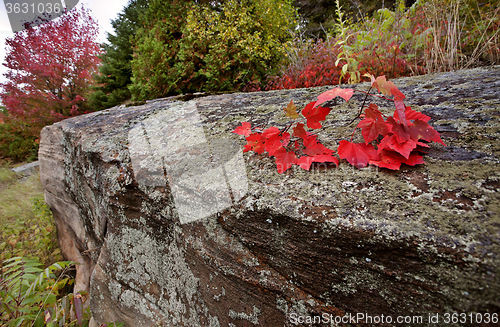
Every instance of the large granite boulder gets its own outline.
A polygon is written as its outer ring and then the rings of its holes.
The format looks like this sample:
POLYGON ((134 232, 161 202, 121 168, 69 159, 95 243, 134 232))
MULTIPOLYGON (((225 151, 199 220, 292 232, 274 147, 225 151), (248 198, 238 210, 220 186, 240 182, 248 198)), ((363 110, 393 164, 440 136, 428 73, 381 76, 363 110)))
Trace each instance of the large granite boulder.
MULTIPOLYGON (((369 167, 356 170, 343 161, 338 168, 320 164, 309 172, 296 167, 278 175, 273 158, 242 151, 245 139, 230 132, 241 122, 281 124, 287 121, 282 109, 292 99, 300 108, 328 87, 200 97, 186 101, 177 98, 155 100, 136 107, 118 107, 63 121, 43 129, 39 154, 41 179, 57 226, 60 246, 65 257, 78 262, 75 291, 88 290, 94 325, 111 321, 125 322, 127 326, 289 326, 338 322, 348 325, 367 323, 384 315, 386 323, 394 324, 398 315, 410 315, 443 319, 445 313, 499 313, 500 303, 500 66, 393 80, 407 98, 407 105, 432 117, 431 124, 438 130, 447 146, 432 144, 424 165, 403 167, 397 172, 369 167)), ((350 102, 332 101, 327 127, 318 134, 326 145, 336 149, 339 140, 350 138, 353 125, 345 126, 355 115, 364 97, 355 95, 350 102)), ((392 114, 389 103, 376 102, 392 114)), ((367 83, 354 87, 368 89, 367 83)))

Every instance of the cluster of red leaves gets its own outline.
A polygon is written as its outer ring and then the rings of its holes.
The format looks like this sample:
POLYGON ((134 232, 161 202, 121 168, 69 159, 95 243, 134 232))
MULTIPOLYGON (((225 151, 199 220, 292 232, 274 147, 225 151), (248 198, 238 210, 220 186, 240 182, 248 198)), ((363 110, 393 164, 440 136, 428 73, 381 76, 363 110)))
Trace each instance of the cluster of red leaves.
MULTIPOLYGON (((371 80, 372 88, 376 88, 382 94, 392 98, 381 97, 394 102, 396 108, 393 116, 385 117, 372 102, 364 111, 364 119, 359 122, 354 131, 359 127, 364 140, 361 144, 344 140, 340 141, 337 152, 341 159, 345 159, 353 166, 361 168, 370 164, 383 168, 398 170, 402 163, 412 166, 424 163, 423 158, 420 154, 428 146, 426 142, 436 142, 444 145, 439 133, 428 124, 430 117, 415 111, 404 104, 405 97, 392 82, 386 80, 385 75, 375 79, 373 75, 366 74, 371 80)), ((264 130, 258 127, 252 128, 250 123, 244 122, 232 132, 245 136, 247 141, 244 152, 253 151, 259 154, 267 152, 269 156, 275 156, 278 172, 281 174, 295 164, 308 171, 313 162, 327 162, 339 164, 338 159, 333 156, 335 151, 327 148, 319 141, 318 137, 305 129, 304 120, 309 129, 318 129, 322 127, 320 122, 325 120, 331 109, 319 105, 338 96, 348 101, 352 96, 355 90, 351 89, 342 89, 338 87, 318 95, 318 100, 308 103, 300 114, 304 117, 298 121, 293 121, 281 130, 276 127, 270 127, 264 130), (292 130, 291 134, 287 131, 292 130)), ((294 120, 300 117, 292 100, 284 110, 286 115, 294 120)))

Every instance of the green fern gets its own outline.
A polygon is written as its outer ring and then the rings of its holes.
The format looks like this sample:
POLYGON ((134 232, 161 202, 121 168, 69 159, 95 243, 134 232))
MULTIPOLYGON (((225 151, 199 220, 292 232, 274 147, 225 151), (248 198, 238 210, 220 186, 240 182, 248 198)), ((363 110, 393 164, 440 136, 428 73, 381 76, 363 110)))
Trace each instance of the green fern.
POLYGON ((34 258, 15 257, 4 261, 5 262, 1 269, 0 282, 0 295, 1 305, 0 322, 8 326, 44 326, 44 311, 49 308, 55 306, 57 301, 58 289, 70 282, 70 278, 62 279, 63 273, 56 281, 54 272, 61 270, 64 272, 74 263, 69 261, 58 262, 53 264, 45 269, 40 268, 42 265, 38 259, 34 258))

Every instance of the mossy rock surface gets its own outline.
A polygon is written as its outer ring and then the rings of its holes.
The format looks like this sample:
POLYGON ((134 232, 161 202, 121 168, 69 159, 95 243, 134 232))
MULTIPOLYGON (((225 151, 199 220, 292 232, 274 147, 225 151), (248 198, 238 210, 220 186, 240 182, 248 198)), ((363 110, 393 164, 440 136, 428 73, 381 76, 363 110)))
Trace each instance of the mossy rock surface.
MULTIPOLYGON (((133 107, 119 107, 70 119, 43 129, 39 157, 42 182, 57 225, 62 252, 67 258, 81 261, 76 288, 90 290, 92 311, 96 322, 122 321, 131 326, 214 326, 292 326, 296 317, 365 313, 375 315, 423 315, 425 323, 429 313, 476 312, 500 312, 500 66, 392 80, 407 98, 405 103, 433 118, 429 123, 440 133, 447 146, 433 143, 424 158, 426 164, 394 171, 371 167, 356 169, 341 161, 339 167, 321 165, 308 172, 296 166, 279 175, 273 159, 241 150, 246 140, 230 132, 243 121, 284 126, 287 120, 282 109, 293 99, 299 109, 329 87, 210 96, 184 101, 161 99, 133 107), (204 175, 206 166, 221 175, 204 175), (210 199, 192 206, 195 197, 210 199), (196 185, 205 187, 195 192, 196 185)), ((348 126, 365 98, 357 94, 347 103, 337 99, 328 104, 333 108, 319 137, 325 145, 335 149, 339 141, 350 137, 354 125, 348 126)), ((383 112, 393 114, 389 103, 376 100, 383 112)), ((367 91, 367 83, 352 86, 367 91)))

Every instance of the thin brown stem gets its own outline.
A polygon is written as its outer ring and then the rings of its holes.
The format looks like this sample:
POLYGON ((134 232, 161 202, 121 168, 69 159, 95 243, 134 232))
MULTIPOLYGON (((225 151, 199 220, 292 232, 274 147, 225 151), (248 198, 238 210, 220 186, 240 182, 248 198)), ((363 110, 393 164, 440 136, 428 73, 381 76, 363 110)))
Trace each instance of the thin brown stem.
MULTIPOLYGON (((352 124, 355 120, 359 118, 362 113, 362 111, 365 106, 366 101, 370 91, 371 91, 372 87, 367 91, 369 92, 360 91, 358 92, 362 92, 366 94, 366 95, 363 102, 361 107, 358 113, 354 119, 352 120, 347 124, 344 126, 348 126, 352 124)), ((372 94, 372 96, 376 96, 378 95, 372 94)), ((358 91, 357 89, 356 91, 358 91)))

